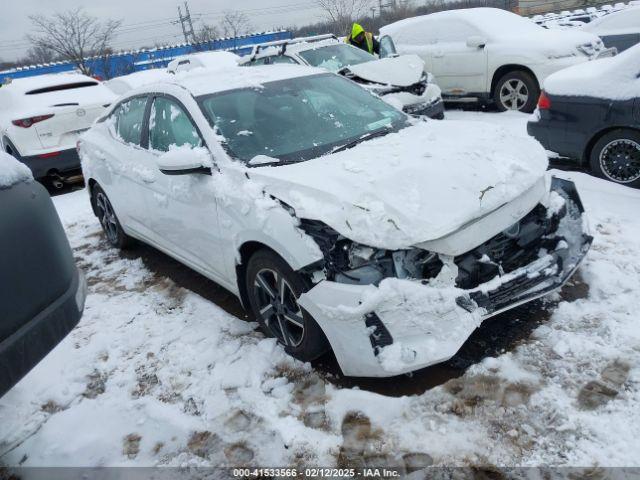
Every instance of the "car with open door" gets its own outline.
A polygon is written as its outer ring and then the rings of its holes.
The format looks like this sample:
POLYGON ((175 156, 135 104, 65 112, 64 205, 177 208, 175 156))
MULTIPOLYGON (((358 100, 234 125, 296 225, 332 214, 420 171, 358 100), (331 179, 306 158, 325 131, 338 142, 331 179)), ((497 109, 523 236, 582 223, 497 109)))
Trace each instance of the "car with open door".
POLYGON ((36 179, 49 181, 56 187, 62 187, 65 182, 81 181, 80 163, 75 147, 79 134, 88 129, 96 118, 100 116, 116 97, 103 83, 93 78, 77 73, 65 73, 61 74, 49 74, 12 80, 0 88, 0 144, 4 152, 8 153, 29 167, 36 179))
POLYGON ((345 376, 393 376, 450 359, 484 319, 560 288, 579 266, 591 243, 580 198, 573 184, 547 174, 547 157, 540 144, 526 135, 516 138, 497 127, 474 122, 433 122, 408 116, 350 80, 321 69, 293 65, 244 67, 232 65, 217 69, 196 69, 176 73, 173 81, 130 91, 80 139, 79 149, 91 204, 112 246, 126 248, 135 239, 154 246, 236 294, 267 335, 274 336, 288 353, 307 362, 332 349, 345 376))
POLYGON ((640 187, 640 45, 636 45, 613 58, 604 59, 574 67, 552 75, 546 80, 535 117, 528 124, 528 132, 543 144, 545 148, 575 165, 582 167, 607 180, 634 187, 640 187))
POLYGON ((442 90, 445 100, 463 102, 493 102, 500 111, 515 110, 529 113, 534 110, 540 91, 540 86, 546 77, 560 69, 616 52, 607 49, 597 36, 583 31, 546 29, 525 18, 510 12, 494 8, 472 8, 446 11, 401 20, 381 28, 381 34, 392 38, 400 54, 415 54, 424 60, 427 70, 433 74, 436 82, 442 90))
POLYGON ((306 65, 325 69, 344 76, 381 96, 386 101, 409 114, 426 116, 437 119, 444 119, 444 108, 440 88, 434 83, 432 75, 424 70, 424 62, 415 55, 398 56, 391 38, 387 36, 380 37, 380 58, 342 41, 332 35, 316 36, 271 42, 254 46, 252 53, 242 63, 249 66, 284 63, 306 65))
POLYGON ((82 316, 86 294, 86 283, 80 270, 76 267, 71 249, 62 225, 46 188, 34 180, 30 170, 7 153, 0 151, 0 266, 0 303, 2 312, 0 316, 0 397, 11 388, 45 357, 77 324, 82 316))

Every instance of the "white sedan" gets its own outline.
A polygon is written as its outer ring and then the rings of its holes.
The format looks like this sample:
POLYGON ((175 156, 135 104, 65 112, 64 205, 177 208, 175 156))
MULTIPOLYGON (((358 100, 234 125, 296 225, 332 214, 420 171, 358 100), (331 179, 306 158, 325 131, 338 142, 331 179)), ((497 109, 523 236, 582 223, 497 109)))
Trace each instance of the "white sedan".
POLYGON ((602 41, 595 35, 586 32, 571 30, 549 30, 513 13, 493 8, 474 8, 446 11, 402 20, 379 29, 381 34, 391 36, 400 54, 417 54, 426 62, 425 69, 433 74, 446 99, 464 101, 475 99, 494 102, 499 110, 515 110, 530 112, 534 111, 540 92, 540 86, 547 76, 559 70, 613 52, 606 52, 602 41))
POLYGON ((215 70, 203 68, 176 74, 174 81, 142 87, 127 94, 84 136, 78 146, 92 206, 113 246, 126 247, 134 238, 158 248, 235 293, 267 334, 276 338, 291 355, 308 362, 332 348, 346 376, 393 376, 449 359, 484 319, 561 287, 574 272, 589 248, 591 237, 586 233, 581 202, 572 183, 547 177, 545 151, 526 135, 516 142, 500 129, 478 123, 421 121, 410 117, 345 78, 310 67, 284 65, 247 68, 229 66, 215 70))

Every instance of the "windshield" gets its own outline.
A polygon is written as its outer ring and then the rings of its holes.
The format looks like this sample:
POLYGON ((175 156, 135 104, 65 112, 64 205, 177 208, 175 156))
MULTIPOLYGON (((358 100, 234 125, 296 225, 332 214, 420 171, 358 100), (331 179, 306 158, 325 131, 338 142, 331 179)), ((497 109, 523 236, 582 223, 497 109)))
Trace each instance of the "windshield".
POLYGON ((347 66, 354 65, 376 60, 375 56, 357 48, 344 44, 336 44, 310 50, 302 51, 298 53, 309 65, 326 69, 333 72, 336 72, 347 66))
POLYGON ((200 97, 199 102, 204 113, 213 127, 225 138, 225 146, 233 157, 248 162, 259 155, 263 155, 284 161, 303 161, 320 156, 352 142, 363 140, 372 133, 397 131, 407 125, 408 117, 404 114, 351 81, 332 74, 322 74, 271 82, 260 87, 233 90, 200 97))

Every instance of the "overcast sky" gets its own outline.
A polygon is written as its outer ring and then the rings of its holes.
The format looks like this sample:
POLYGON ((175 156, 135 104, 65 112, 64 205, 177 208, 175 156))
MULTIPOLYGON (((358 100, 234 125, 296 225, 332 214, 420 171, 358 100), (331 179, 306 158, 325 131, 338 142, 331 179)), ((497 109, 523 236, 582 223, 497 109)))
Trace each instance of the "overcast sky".
MULTIPOLYGON (((45 15, 82 6, 89 14, 101 18, 121 19, 123 23, 122 28, 112 45, 117 49, 125 49, 146 46, 152 46, 156 43, 177 43, 183 40, 180 25, 173 25, 169 22, 177 19, 177 6, 182 1, 174 0, 2 0, 5 6, 0 17, 0 60, 11 61, 25 54, 29 46, 24 36, 31 30, 29 15, 40 14, 45 15)), ((215 25, 219 22, 223 10, 240 10, 245 12, 250 19, 255 30, 265 30, 277 26, 302 25, 312 23, 319 20, 321 12, 315 5, 315 0, 189 0, 189 5, 195 28, 203 22, 215 25)))

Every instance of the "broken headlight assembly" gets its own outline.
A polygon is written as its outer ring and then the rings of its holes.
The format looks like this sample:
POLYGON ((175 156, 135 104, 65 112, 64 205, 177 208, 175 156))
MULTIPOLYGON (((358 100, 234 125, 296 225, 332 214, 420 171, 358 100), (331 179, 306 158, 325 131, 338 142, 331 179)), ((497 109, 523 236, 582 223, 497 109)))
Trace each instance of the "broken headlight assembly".
POLYGON ((325 256, 321 266, 327 279, 335 282, 358 285, 376 285, 386 278, 417 279, 427 279, 436 277, 442 268, 443 264, 438 255, 428 251, 415 248, 411 249, 393 251, 375 248, 359 244, 348 239, 320 221, 310 220, 301 220, 300 228, 315 240, 325 256))

